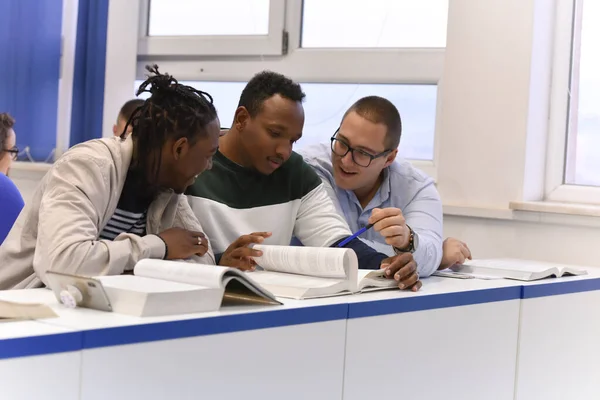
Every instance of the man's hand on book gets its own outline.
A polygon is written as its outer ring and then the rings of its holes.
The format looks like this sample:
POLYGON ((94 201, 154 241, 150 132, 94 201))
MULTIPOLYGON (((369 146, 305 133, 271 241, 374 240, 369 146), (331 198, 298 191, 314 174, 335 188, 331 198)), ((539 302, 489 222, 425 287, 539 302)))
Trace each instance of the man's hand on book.
POLYGON ((382 260, 381 267, 386 269, 385 276, 396 281, 400 289, 409 289, 415 292, 421 288, 422 284, 417 273, 417 265, 411 253, 402 253, 402 254, 382 260))
POLYGON ((181 228, 171 228, 161 232, 158 236, 165 242, 166 250, 165 259, 171 260, 186 259, 194 255, 203 256, 208 250, 208 241, 204 233, 192 231, 181 228))
POLYGON ((457 239, 450 237, 443 241, 443 255, 441 263, 438 269, 440 270, 463 264, 467 259, 471 260, 472 258, 470 250, 467 245, 467 244, 457 239))
POLYGON ((260 257, 263 253, 248 247, 250 244, 261 243, 272 234, 269 232, 255 232, 248 235, 244 235, 240 237, 235 241, 226 249, 221 258, 219 264, 223 266, 227 266, 237 268, 243 270, 254 270, 256 264, 253 257, 260 257))

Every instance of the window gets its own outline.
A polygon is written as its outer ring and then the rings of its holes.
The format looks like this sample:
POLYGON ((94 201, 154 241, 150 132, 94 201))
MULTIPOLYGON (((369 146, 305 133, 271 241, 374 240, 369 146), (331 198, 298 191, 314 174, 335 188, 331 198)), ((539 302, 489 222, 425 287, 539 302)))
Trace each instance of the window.
POLYGON ((268 70, 279 72, 302 84, 307 96, 304 106, 306 113, 304 137, 296 146, 301 147, 316 141, 327 140, 337 127, 345 110, 358 98, 368 95, 379 95, 389 99, 399 108, 404 124, 400 150, 403 157, 418 161, 417 166, 435 178, 435 134, 438 103, 437 95, 443 70, 449 0, 369 0, 368 5, 369 13, 365 12, 365 2, 357 0, 238 0, 243 6, 236 6, 232 0, 216 7, 212 1, 186 2, 182 0, 142 0, 141 30, 138 51, 137 80, 143 80, 146 75, 145 65, 153 63, 180 80, 199 86, 214 96, 223 127, 230 123, 245 82, 258 72, 268 70), (237 27, 198 26, 196 22, 166 16, 175 9, 188 14, 201 13, 217 20, 240 21, 237 27), (268 3, 268 34, 264 29, 268 3), (171 11, 160 12, 155 7, 171 7, 171 11), (247 14, 259 15, 253 23, 247 14), (226 9, 227 19, 217 17, 226 9))
POLYGON ((416 48, 445 47, 448 9, 448 0, 369 0, 366 8, 364 0, 304 0, 302 20, 303 22, 301 43, 303 48, 416 48))
POLYGON ((565 171, 565 184, 600 186, 600 51, 597 40, 600 35, 600 1, 584 1, 575 10, 575 21, 572 50, 571 91, 567 146, 567 159, 565 171))
POLYGON ((306 94, 305 107, 305 124, 303 138, 298 143, 299 148, 315 143, 327 141, 339 126, 344 113, 356 100, 368 95, 376 95, 386 98, 394 103, 400 112, 403 124, 403 132, 399 151, 402 157, 415 160, 433 160, 433 151, 435 124, 437 87, 433 85, 347 84, 327 84, 305 83, 301 84, 306 94))
POLYGON ((552 88, 550 108, 550 130, 547 161, 546 200, 561 202, 600 204, 600 159, 599 155, 600 143, 600 77, 598 73, 600 65, 600 51, 594 42, 600 32, 598 21, 600 17, 600 3, 594 1, 568 0, 557 0, 556 19, 554 37, 552 88))
MULTIPOLYGON (((434 153, 434 140, 437 88, 435 85, 396 85, 303 83, 302 87, 307 96, 304 105, 306 119, 304 127, 303 138, 295 145, 295 149, 301 149, 311 144, 327 142, 339 126, 344 113, 359 98, 369 95, 378 95, 386 98, 393 102, 399 110, 403 120, 403 132, 400 147, 400 153, 402 157, 414 160, 432 160, 434 153)), ((246 82, 182 82, 186 84, 210 93, 214 100, 223 127, 230 127, 240 96, 246 82)), ((141 82, 137 81, 136 90, 141 82)), ((149 95, 145 92, 143 98, 149 95)))
POLYGON ((269 0, 197 0, 193 1, 187 0, 151 0, 149 14, 149 36, 183 36, 228 35, 267 35, 269 26, 269 0))
POLYGON ((265 0, 142 0, 140 34, 138 54, 149 56, 203 56, 226 55, 278 55, 282 53, 283 45, 283 37, 285 2, 280 0, 273 1, 265 0))

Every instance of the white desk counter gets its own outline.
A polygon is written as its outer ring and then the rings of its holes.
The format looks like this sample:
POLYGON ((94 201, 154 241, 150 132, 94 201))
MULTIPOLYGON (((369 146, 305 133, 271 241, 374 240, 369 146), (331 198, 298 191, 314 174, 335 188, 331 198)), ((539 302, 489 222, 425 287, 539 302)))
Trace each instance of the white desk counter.
POLYGON ((563 278, 559 280, 543 280, 523 285, 519 342, 517 381, 515 395, 516 400, 560 400, 564 399, 575 400, 600 399, 600 329, 600 270, 591 269, 588 276, 563 278))
POLYGON ((0 398, 14 400, 47 399, 77 399, 79 394, 80 370, 82 333, 59 327, 47 325, 36 321, 21 321, 17 322, 0 322, 0 398))
POLYGON ((516 393, 518 399, 600 398, 597 383, 587 380, 598 368, 599 322, 590 323, 590 304, 600 296, 600 277, 589 276, 584 278, 539 281, 533 284, 504 280, 464 280, 433 277, 425 280, 421 292, 385 291, 305 301, 286 301, 284 306, 226 307, 218 312, 156 318, 139 318, 84 309, 66 309, 57 303, 50 290, 35 290, 0 292, 0 299, 48 303, 58 312, 59 318, 0 325, 0 377, 8 379, 10 398, 79 399, 162 399, 166 398, 189 399, 203 398, 320 399, 408 398, 429 399, 513 399, 516 393), (585 396, 555 394, 542 386, 571 387, 576 383, 585 389, 585 396), (581 377, 571 376, 571 369, 591 368, 581 377), (596 347, 580 345, 576 341, 590 342, 595 339, 596 347), (575 345, 575 356, 569 354, 571 345, 575 345), (47 382, 60 382, 51 389, 47 382), (569 325, 561 324, 563 318, 568 319, 569 325), (569 335, 563 343, 560 335, 569 335), (540 373, 540 363, 547 368, 540 373))
POLYGON ((218 312, 155 318, 139 318, 85 309, 67 309, 58 304, 50 291, 42 289, 16 292, 0 292, 0 298, 9 298, 14 301, 35 301, 51 304, 60 317, 41 321, 46 324, 80 332, 82 336, 81 348, 81 399, 194 399, 201 398, 236 399, 243 398, 282 399, 304 399, 308 396, 315 399, 341 399, 344 362, 346 321, 349 306, 342 301, 326 305, 312 305, 306 302, 282 306, 258 307, 230 307, 218 312))
POLYGON ((390 399, 395 398, 420 399, 455 399, 466 400, 513 399, 521 288, 519 282, 503 280, 452 279, 432 277, 423 281, 423 289, 417 293, 401 292, 375 293, 365 296, 354 296, 350 301, 346 345, 346 364, 344 384, 344 399, 390 399))

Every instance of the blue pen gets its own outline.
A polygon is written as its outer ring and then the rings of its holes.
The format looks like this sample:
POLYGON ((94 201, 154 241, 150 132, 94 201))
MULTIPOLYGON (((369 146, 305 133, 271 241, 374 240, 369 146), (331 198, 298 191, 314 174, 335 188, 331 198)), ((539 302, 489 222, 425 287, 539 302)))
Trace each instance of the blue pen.
POLYGON ((369 224, 361 229, 355 233, 338 244, 337 247, 343 247, 348 243, 356 238, 365 232, 372 227, 373 227, 373 224, 369 224))

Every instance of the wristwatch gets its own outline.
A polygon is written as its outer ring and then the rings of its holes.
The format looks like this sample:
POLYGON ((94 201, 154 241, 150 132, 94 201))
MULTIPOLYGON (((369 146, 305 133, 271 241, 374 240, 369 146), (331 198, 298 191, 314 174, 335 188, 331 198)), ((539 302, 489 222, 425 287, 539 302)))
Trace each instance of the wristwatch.
POLYGON ((399 249, 395 247, 394 248, 395 252, 398 253, 408 253, 406 252, 414 253, 418 246, 418 235, 415 234, 411 227, 407 225, 407 226, 409 230, 409 243, 407 247, 403 249, 399 249))

